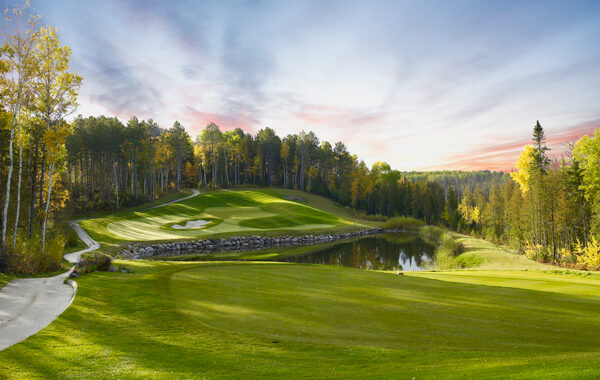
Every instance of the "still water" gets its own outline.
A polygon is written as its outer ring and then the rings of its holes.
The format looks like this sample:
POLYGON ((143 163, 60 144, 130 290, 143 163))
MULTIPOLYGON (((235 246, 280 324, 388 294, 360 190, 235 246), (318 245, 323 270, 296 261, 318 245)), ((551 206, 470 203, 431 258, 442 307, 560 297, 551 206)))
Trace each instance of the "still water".
POLYGON ((275 259, 279 261, 302 263, 336 265, 363 269, 382 270, 391 270, 418 271, 430 268, 434 258, 434 247, 426 243, 416 235, 400 233, 396 234, 386 234, 367 237, 347 242, 341 242, 325 248, 319 248, 297 256, 291 256, 275 259))

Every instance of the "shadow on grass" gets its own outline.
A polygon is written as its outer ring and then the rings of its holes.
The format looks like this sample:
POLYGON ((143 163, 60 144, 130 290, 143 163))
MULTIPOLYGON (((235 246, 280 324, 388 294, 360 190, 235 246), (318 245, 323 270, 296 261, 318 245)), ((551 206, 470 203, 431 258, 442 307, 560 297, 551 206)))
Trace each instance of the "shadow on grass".
POLYGON ((123 377, 235 377, 344 376, 349 377, 440 376, 508 376, 518 370, 521 376, 575 374, 583 360, 595 375, 600 375, 598 349, 600 298, 569 296, 536 290, 458 283, 439 280, 322 266, 266 263, 212 263, 194 264, 168 263, 152 264, 140 262, 135 274, 97 273, 79 279, 79 290, 74 304, 44 331, 0 353, 0 376, 28 378, 123 377), (236 306, 259 310, 260 320, 245 319, 238 314, 193 308, 188 301, 200 300, 221 306, 219 310, 236 310, 236 306), (294 329, 281 322, 293 311, 294 329))

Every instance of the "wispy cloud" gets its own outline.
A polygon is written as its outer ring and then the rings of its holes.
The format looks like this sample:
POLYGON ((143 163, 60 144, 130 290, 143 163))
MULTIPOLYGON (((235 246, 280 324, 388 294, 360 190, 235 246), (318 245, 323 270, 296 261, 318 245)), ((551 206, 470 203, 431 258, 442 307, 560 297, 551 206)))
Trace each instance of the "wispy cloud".
MULTIPOLYGON (((512 171, 515 167, 515 163, 519 154, 525 145, 533 145, 532 138, 523 138, 506 141, 496 138, 496 142, 491 142, 481 148, 446 157, 444 163, 428 169, 456 169, 479 170, 512 171)), ((550 148, 549 155, 556 159, 560 159, 569 149, 569 145, 575 142, 585 134, 591 135, 595 130, 600 128, 600 119, 568 127, 547 135, 546 144, 550 148)), ((494 141, 492 135, 489 140, 494 141)))
POLYGON ((61 38, 73 48, 72 68, 84 76, 80 112, 113 114, 125 120, 132 115, 156 120, 165 128, 178 119, 195 135, 211 120, 228 129, 239 127, 252 132, 269 125, 282 135, 313 129, 323 140, 342 140, 368 164, 382 159, 401 169, 468 168, 508 169, 536 119, 541 119, 551 139, 575 127, 598 120, 600 91, 600 4, 596 1, 546 1, 542 7, 532 2, 402 2, 382 0, 365 2, 331 1, 282 2, 278 1, 175 1, 141 0, 89 2, 33 0, 46 22, 58 26, 61 38))

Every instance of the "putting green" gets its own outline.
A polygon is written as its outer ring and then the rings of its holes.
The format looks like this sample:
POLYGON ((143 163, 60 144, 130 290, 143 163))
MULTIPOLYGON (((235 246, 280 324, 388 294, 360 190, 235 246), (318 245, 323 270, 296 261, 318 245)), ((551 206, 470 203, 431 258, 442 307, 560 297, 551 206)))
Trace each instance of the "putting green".
POLYGON ((87 220, 80 222, 93 238, 104 244, 121 241, 144 241, 186 239, 224 233, 236 233, 280 230, 303 231, 326 229, 353 224, 350 220, 320 210, 308 205, 288 200, 275 190, 261 190, 227 191, 223 190, 199 195, 181 202, 154 209, 118 214, 87 220), (208 220, 212 222, 201 228, 187 229, 177 229, 171 227, 176 224, 183 225, 188 221, 208 220))

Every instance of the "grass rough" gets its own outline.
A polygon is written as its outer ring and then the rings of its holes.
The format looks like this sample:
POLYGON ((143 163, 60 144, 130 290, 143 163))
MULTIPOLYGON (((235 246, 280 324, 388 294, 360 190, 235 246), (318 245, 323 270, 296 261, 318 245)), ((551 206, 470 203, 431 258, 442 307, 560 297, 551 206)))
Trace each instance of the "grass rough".
POLYGON ((14 278, 14 276, 9 274, 1 273, 0 274, 0 289, 3 287, 14 278))

